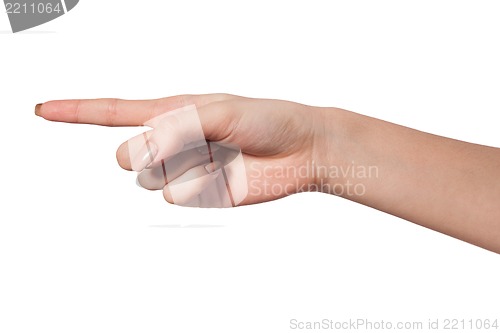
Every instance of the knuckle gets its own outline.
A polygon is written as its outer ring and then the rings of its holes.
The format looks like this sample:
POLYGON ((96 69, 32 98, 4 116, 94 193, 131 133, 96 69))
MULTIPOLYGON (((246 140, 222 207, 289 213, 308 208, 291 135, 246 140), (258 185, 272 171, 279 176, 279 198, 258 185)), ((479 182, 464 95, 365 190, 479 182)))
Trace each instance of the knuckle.
POLYGON ((111 126, 116 125, 117 118, 118 114, 117 109, 117 105, 120 101, 117 99, 110 99, 108 104, 108 108, 106 114, 106 123, 111 126))

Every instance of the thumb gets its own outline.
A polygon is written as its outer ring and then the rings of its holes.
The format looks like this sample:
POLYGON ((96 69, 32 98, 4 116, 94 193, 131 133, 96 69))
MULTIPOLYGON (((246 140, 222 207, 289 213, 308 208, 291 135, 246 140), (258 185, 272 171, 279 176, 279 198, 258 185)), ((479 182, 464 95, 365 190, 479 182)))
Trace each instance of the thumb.
POLYGON ((205 146, 207 141, 222 141, 229 136, 231 125, 235 123, 236 119, 236 114, 230 111, 226 103, 213 103, 202 107, 198 110, 195 105, 187 106, 165 113, 150 120, 144 124, 153 128, 153 130, 133 138, 128 141, 128 152, 132 170, 137 171, 141 171, 147 168, 153 168, 159 166, 164 161, 169 159, 179 153, 193 148, 205 146))

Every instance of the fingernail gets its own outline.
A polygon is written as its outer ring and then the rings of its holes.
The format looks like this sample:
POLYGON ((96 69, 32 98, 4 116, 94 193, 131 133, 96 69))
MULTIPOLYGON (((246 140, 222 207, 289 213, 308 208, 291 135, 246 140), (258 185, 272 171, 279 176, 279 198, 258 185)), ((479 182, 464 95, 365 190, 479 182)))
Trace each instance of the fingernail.
POLYGON ((215 172, 215 171, 220 169, 221 167, 221 163, 217 161, 210 163, 206 165, 205 166, 206 171, 210 174, 211 173, 215 172))
POLYGON ((134 171, 141 171, 149 167, 153 162, 155 158, 158 153, 158 148, 153 142, 147 141, 141 148, 136 155, 132 164, 134 171))
POLYGON ((41 114, 40 110, 41 111, 42 104, 37 104, 35 107, 35 115, 40 116, 41 114))

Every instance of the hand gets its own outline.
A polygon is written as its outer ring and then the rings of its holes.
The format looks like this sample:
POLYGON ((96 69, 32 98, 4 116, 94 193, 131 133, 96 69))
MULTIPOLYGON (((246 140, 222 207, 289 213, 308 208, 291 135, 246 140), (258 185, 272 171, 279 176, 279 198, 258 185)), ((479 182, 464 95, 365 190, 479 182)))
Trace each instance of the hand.
MULTIPOLYGON (((48 120, 114 126, 140 126, 152 119, 179 108, 194 104, 197 109, 203 132, 206 140, 223 144, 237 145, 242 151, 246 174, 248 194, 240 204, 250 204, 274 200, 299 191, 317 190, 315 176, 309 172, 300 175, 295 171, 314 161, 318 161, 322 155, 318 137, 322 135, 324 124, 320 111, 312 107, 285 101, 246 98, 223 94, 210 95, 185 95, 154 100, 132 101, 109 99, 52 101, 37 106, 36 114, 48 120)), ((160 168, 147 169, 140 174, 138 179, 143 187, 153 190, 163 189, 164 198, 170 203, 174 202, 169 184, 175 184, 177 180, 185 178, 197 166, 188 164, 170 172, 177 177, 168 179, 168 185, 161 181, 155 181, 155 174, 162 173, 160 168)), ((128 140, 118 148, 117 159, 120 166, 128 171, 132 169, 128 140)), ((172 137, 168 132, 161 140, 171 141, 172 137)), ((159 141, 158 145, 165 144, 159 141)))

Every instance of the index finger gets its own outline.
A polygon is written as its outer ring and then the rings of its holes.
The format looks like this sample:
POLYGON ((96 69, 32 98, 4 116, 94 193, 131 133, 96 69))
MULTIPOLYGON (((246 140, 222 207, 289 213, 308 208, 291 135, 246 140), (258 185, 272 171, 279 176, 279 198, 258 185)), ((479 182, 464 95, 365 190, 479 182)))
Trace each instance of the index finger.
POLYGON ((227 98, 227 95, 217 94, 211 95, 182 95, 159 99, 149 100, 96 99, 78 100, 62 100, 50 101, 42 104, 38 104, 35 109, 35 114, 49 120, 62 122, 92 124, 107 126, 141 126, 150 119, 164 113, 187 105, 194 104, 199 106, 227 98))

